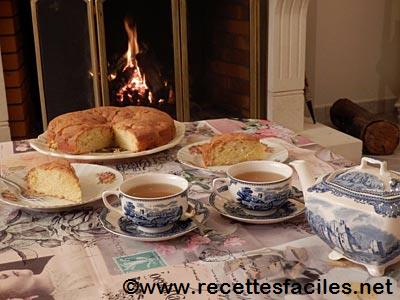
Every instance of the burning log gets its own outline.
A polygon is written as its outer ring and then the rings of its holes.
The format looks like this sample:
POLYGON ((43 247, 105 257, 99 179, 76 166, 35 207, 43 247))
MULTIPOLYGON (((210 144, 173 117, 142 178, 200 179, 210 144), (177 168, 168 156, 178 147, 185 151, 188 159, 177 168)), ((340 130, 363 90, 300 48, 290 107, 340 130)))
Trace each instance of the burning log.
POLYGON ((138 53, 136 56, 136 59, 140 68, 146 75, 147 79, 147 83, 152 92, 154 96, 158 95, 164 87, 163 80, 162 81, 161 71, 155 57, 151 52, 147 50, 148 51, 138 53))

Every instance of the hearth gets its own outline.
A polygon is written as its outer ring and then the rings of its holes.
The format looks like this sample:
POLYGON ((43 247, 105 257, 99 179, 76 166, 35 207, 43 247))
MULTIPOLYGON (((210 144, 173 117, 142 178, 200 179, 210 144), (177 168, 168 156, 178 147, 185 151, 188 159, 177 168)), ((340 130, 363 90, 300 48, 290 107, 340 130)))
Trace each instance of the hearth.
POLYGON ((117 106, 136 105, 152 106, 163 110, 176 117, 174 75, 174 57, 171 6, 170 1, 156 1, 157 9, 143 1, 107 0, 97 3, 96 10, 98 14, 97 22, 99 30, 99 54, 101 69, 101 78, 103 89, 103 99, 104 103, 117 106))
POLYGON ((214 117, 232 116, 243 117, 265 117, 265 86, 266 78, 265 55, 266 31, 266 0, 155 0, 143 1, 121 0, 31 0, 33 24, 35 34, 36 50, 44 126, 55 116, 69 111, 102 105, 143 105, 156 107, 165 111, 179 120, 190 120, 214 117))

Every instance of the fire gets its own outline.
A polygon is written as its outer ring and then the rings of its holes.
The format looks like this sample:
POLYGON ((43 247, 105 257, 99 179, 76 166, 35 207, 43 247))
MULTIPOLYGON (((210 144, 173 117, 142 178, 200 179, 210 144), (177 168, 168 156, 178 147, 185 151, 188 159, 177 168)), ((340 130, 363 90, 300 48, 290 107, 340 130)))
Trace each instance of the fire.
POLYGON ((135 25, 131 24, 128 18, 125 18, 124 23, 124 27, 128 37, 128 49, 126 55, 126 65, 124 69, 122 70, 124 71, 128 68, 134 68, 138 66, 136 59, 136 55, 140 52, 139 48, 137 36, 137 30, 135 25))
POLYGON ((174 109, 175 105, 175 94, 173 88, 168 79, 163 77, 161 65, 157 60, 157 57, 151 47, 143 41, 143 47, 139 46, 138 28, 130 17, 126 17, 123 22, 124 27, 128 42, 126 52, 122 55, 114 62, 110 63, 110 67, 111 71, 108 75, 108 80, 110 84, 110 93, 111 103, 118 106, 133 105, 145 105, 154 106, 163 109, 174 109))
MULTIPOLYGON (((128 49, 125 55, 126 59, 126 64, 122 72, 126 73, 130 75, 130 77, 125 85, 121 87, 117 93, 116 92, 117 101, 123 103, 127 98, 131 102, 135 101, 140 104, 141 99, 145 99, 151 102, 152 98, 150 95, 149 88, 146 83, 145 74, 142 74, 137 61, 136 56, 140 50, 138 42, 138 38, 136 26, 132 24, 131 19, 125 18, 124 23, 125 30, 127 34, 128 38, 128 49)), ((110 77, 115 80, 115 75, 110 77)))

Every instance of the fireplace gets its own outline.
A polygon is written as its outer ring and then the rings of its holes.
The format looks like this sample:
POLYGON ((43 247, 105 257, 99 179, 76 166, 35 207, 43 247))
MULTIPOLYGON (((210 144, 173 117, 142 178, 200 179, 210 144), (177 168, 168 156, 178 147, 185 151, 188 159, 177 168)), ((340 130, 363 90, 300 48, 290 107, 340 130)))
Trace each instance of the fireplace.
MULTIPOLYGON (((31 0, 31 5, 42 115, 44 127, 55 116, 64 112, 96 106, 113 104, 113 98, 129 80, 112 82, 117 73, 134 73, 136 65, 126 61, 129 43, 129 37, 136 34, 139 50, 147 52, 148 57, 155 55, 153 70, 159 70, 159 86, 164 86, 162 92, 155 96, 153 79, 150 72, 142 69, 140 59, 135 56, 140 71, 139 82, 144 89, 140 96, 132 95, 137 104, 158 105, 177 119, 182 121, 215 117, 266 117, 294 130, 302 130, 304 123, 304 91, 306 19, 309 0, 158 0, 139 1, 129 0, 31 0), (119 16, 113 17, 116 13, 111 10, 113 3, 121 3, 119 16), (128 5, 144 7, 142 15, 128 5), (160 47, 151 43, 163 41, 160 57, 160 47), (120 68, 115 72, 118 60, 120 68)), ((128 85, 128 94, 136 93, 135 89, 128 85)), ((124 103, 131 98, 123 91, 124 103)))
POLYGON ((116 106, 137 105, 142 105, 155 107, 165 111, 176 118, 174 59, 172 20, 172 9, 170 1, 154 1, 152 6, 147 1, 104 0, 96 3, 99 49, 99 54, 101 75, 103 103, 116 106))
POLYGON ((102 105, 143 105, 155 107, 165 111, 178 120, 185 121, 215 117, 265 117, 266 77, 266 57, 260 53, 266 53, 266 0, 154 0, 144 1, 122 0, 31 0, 32 14, 35 39, 43 122, 45 128, 48 121, 61 113, 102 105))

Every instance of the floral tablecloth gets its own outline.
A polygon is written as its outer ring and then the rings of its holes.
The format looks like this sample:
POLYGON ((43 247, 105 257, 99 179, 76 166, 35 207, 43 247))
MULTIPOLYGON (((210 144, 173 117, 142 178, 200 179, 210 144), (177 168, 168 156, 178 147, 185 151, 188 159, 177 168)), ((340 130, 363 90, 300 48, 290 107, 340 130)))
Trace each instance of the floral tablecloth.
MULTIPOLYGON (((154 278, 162 278, 163 282, 233 282, 252 278, 268 280, 287 278, 309 282, 326 278, 346 280, 357 282, 373 280, 364 269, 346 261, 330 262, 327 257, 328 248, 311 232, 303 215, 283 223, 267 225, 256 225, 242 224, 223 217, 210 207, 210 217, 205 225, 214 231, 204 237, 195 231, 174 240, 151 243, 140 242, 117 236, 106 231, 99 222, 98 216, 103 207, 100 200, 94 204, 77 210, 54 213, 44 213, 18 209, 0 204, 0 299, 177 299, 295 299, 331 299, 329 295, 213 295, 181 295, 141 294, 127 295, 121 287, 127 278, 139 278, 145 282, 154 282, 154 278), (256 273, 254 265, 262 266, 256 273)), ((305 138, 297 135, 291 131, 268 121, 219 119, 187 123, 184 141, 174 148, 154 155, 127 160, 103 163, 123 173, 125 179, 137 174, 151 171, 176 174, 185 177, 191 184, 189 197, 200 201, 207 205, 211 189, 211 181, 219 175, 186 167, 177 161, 176 153, 182 146, 209 138, 218 133, 241 131, 253 133, 279 143, 289 150, 289 160, 305 159, 310 162, 315 176, 346 166, 351 166, 350 162, 305 138)), ((35 152, 27 141, 0 143, 0 169, 2 174, 10 174, 53 159, 35 152)), ((399 268, 395 266, 388 269, 387 275, 396 283, 400 278, 399 268)), ((372 299, 386 299, 387 295, 379 295, 372 299)), ((296 175, 292 184, 299 189, 296 175)), ((400 299, 397 293, 394 298, 387 299, 400 299)))

